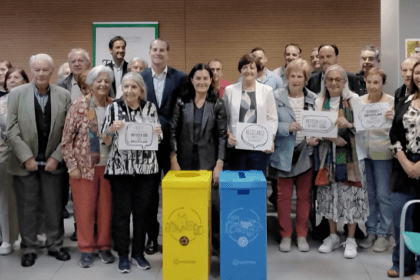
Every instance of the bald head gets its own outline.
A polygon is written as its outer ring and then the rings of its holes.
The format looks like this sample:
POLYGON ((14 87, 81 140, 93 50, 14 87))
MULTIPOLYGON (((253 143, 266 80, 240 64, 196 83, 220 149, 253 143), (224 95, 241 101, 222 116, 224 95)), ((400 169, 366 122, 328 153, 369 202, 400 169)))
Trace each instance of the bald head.
POLYGON ((401 67, 401 73, 404 84, 408 87, 410 85, 410 81, 412 76, 412 72, 414 64, 418 61, 418 58, 413 57, 409 57, 402 62, 401 67))

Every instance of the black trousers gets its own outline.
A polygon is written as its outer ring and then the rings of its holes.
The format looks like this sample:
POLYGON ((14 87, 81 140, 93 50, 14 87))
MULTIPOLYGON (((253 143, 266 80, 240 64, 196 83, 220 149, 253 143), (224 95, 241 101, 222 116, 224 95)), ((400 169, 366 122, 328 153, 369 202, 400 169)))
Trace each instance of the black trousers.
POLYGON ((112 224, 114 243, 114 250, 117 251, 119 256, 128 256, 130 243, 130 221, 131 213, 133 216, 133 229, 132 256, 144 255, 145 235, 150 226, 154 217, 153 201, 156 199, 155 187, 160 178, 158 173, 151 175, 121 175, 109 176, 111 185, 113 204, 112 224))
POLYGON ((62 185, 63 174, 53 174, 40 168, 39 170, 31 172, 29 176, 13 176, 13 186, 16 196, 19 228, 22 240, 21 245, 24 254, 30 253, 34 253, 38 245, 37 235, 40 209, 42 209, 44 216, 45 233, 47 238, 45 245, 50 251, 55 251, 61 248, 63 244, 64 228, 62 213, 63 206, 62 201, 62 194, 63 190, 62 185))

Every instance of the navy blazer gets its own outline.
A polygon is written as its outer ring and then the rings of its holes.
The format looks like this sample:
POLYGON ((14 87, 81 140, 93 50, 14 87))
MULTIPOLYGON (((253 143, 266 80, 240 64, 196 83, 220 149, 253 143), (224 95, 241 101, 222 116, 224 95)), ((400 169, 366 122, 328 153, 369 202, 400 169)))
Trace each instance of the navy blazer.
MULTIPOLYGON (((313 92, 317 94, 319 94, 321 90, 321 83, 322 71, 312 73, 308 82, 306 88, 313 92)), ((357 94, 361 97, 361 91, 362 93, 360 82, 358 77, 354 74, 346 71, 348 79, 349 85, 350 90, 357 94)))
POLYGON ((168 66, 168 68, 161 104, 159 107, 156 97, 151 68, 146 69, 140 73, 146 83, 147 89, 147 100, 153 103, 156 107, 158 111, 159 119, 161 124, 165 142, 169 140, 170 122, 172 117, 173 109, 175 105, 178 95, 177 93, 173 92, 181 83, 186 76, 186 74, 180 71, 168 66))

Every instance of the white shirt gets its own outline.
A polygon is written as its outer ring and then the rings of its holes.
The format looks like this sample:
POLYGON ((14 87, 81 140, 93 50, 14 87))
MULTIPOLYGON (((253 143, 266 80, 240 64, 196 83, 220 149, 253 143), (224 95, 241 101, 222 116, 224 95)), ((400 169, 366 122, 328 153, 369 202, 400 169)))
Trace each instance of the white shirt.
POLYGON ((163 72, 158 76, 156 74, 153 69, 152 67, 151 69, 152 73, 153 81, 156 97, 158 104, 159 108, 161 105, 165 84, 168 68, 167 66, 166 66, 163 72))
POLYGON ((81 91, 78 85, 73 76, 72 78, 71 85, 72 83, 71 92, 71 100, 72 104, 79 98, 83 96, 84 96, 81 91))
POLYGON ((123 67, 124 61, 121 63, 119 67, 118 68, 114 61, 113 60, 112 65, 113 63, 113 69, 115 81, 116 89, 118 89, 120 87, 122 79, 123 67))
MULTIPOLYGON (((302 125, 301 120, 301 113, 304 107, 304 96, 297 98, 295 98, 288 96, 288 99, 291 107, 295 115, 296 121, 296 122, 302 125)), ((302 136, 300 131, 299 131, 296 133, 296 137, 295 146, 297 146, 303 141, 304 137, 305 136, 302 136)))

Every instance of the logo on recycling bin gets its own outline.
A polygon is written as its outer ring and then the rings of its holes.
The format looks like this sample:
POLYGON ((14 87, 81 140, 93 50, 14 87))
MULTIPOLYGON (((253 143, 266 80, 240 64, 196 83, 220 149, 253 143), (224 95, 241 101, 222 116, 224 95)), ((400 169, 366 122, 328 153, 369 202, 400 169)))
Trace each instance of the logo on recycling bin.
POLYGON ((259 233, 263 231, 263 227, 260 220, 259 216, 254 211, 250 209, 238 208, 231 212, 227 219, 224 229, 225 233, 228 234, 231 239, 241 247, 245 247, 254 240, 256 239, 259 233))
POLYGON ((165 232, 169 233, 171 236, 183 246, 187 245, 194 240, 199 236, 204 234, 204 230, 203 228, 201 219, 197 212, 193 209, 184 207, 182 207, 173 211, 169 217, 167 222, 165 226, 165 232))

